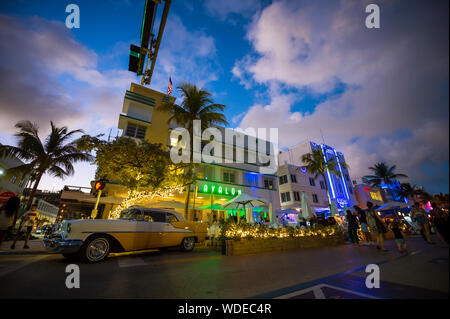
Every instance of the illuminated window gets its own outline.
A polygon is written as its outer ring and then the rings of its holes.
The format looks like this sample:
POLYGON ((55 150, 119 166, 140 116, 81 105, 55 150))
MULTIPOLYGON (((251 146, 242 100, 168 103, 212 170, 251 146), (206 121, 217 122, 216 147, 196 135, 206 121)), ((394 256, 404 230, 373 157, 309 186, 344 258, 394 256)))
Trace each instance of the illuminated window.
POLYGON ((380 192, 370 192, 370 194, 371 198, 378 201, 382 201, 382 198, 380 194, 378 193, 380 192))

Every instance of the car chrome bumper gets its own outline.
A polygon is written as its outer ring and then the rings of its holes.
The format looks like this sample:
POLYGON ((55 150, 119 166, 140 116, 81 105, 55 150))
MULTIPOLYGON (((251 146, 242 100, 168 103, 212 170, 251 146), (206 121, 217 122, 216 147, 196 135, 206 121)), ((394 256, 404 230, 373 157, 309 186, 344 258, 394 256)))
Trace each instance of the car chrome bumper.
POLYGON ((59 238, 53 238, 51 239, 48 238, 44 239, 44 245, 47 250, 51 252, 58 253, 68 253, 66 254, 74 253, 78 252, 82 245, 83 245, 83 241, 81 240, 76 240, 68 239, 64 240, 59 238))

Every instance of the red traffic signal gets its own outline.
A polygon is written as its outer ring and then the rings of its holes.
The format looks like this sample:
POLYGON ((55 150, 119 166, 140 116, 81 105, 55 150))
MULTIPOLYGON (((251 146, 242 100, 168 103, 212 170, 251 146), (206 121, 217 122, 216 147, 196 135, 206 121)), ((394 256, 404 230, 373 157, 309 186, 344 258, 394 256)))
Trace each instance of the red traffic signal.
POLYGON ((96 181, 94 185, 94 188, 96 191, 103 190, 106 185, 107 184, 103 181, 96 181))

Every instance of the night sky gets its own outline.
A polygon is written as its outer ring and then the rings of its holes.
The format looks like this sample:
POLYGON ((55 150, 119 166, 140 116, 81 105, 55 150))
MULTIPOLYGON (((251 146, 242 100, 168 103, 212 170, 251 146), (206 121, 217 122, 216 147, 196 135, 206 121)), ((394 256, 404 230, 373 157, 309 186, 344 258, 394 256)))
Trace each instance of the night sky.
MULTIPOLYGON (((216 102, 227 105, 225 113, 231 127, 279 127, 279 148, 292 146, 308 139, 322 143, 321 129, 326 143, 344 153, 350 166, 353 180, 369 173, 367 168, 380 160, 397 166, 397 171, 411 176, 405 181, 424 186, 431 193, 448 192, 449 126, 449 9, 447 0, 319 1, 198 0, 194 1, 173 0, 150 88, 166 92, 169 73, 175 87, 186 80, 210 91, 216 102), (374 2, 381 7, 381 29, 366 29, 364 22, 366 17, 365 6, 374 2)), ((88 134, 117 134, 117 123, 125 92, 136 78, 128 69, 129 43, 139 44, 139 38, 144 0, 102 0, 96 1, 0 1, 0 144, 14 144, 14 124, 20 120, 32 120, 40 125, 43 136, 48 132, 50 120, 73 129, 83 128, 88 134), (67 29, 64 24, 67 14, 64 9, 70 2, 80 6, 81 24, 80 29, 67 29)), ((88 164, 77 164, 75 176, 62 180, 46 176, 39 188, 58 190, 64 185, 88 186, 96 167, 88 164)), ((159 6, 158 19, 163 11, 159 6)))

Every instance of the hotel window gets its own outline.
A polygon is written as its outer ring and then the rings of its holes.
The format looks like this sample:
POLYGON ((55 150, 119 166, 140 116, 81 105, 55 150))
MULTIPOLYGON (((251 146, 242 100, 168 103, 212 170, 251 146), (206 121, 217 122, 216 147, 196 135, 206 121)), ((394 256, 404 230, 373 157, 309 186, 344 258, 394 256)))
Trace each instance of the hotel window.
POLYGON ((378 201, 382 201, 382 198, 379 192, 370 192, 370 194, 371 198, 378 201))
POLYGON ((273 179, 265 178, 264 181, 264 187, 267 189, 273 189, 273 179))
POLYGON ((312 198, 314 203, 318 203, 318 201, 319 203, 318 198, 317 194, 312 194, 312 198))
POLYGON ((287 177, 287 175, 282 175, 284 176, 280 176, 279 179, 279 184, 282 185, 288 182, 287 177))
POLYGON ((311 186, 315 186, 315 182, 314 178, 309 178, 310 187, 311 186))
POLYGON ((324 181, 320 181, 320 185, 321 189, 325 189, 325 182, 324 181))
POLYGON ((11 180, 9 181, 14 184, 16 182, 17 178, 16 176, 12 176, 11 180))
POLYGON ((294 191, 293 193, 294 195, 294 200, 296 201, 300 201, 300 196, 299 192, 294 191))
POLYGON ((231 183, 235 183, 235 174, 234 172, 224 171, 223 174, 223 181, 226 182, 231 183))
POLYGON ((281 201, 284 202, 289 202, 291 200, 290 196, 290 192, 283 192, 285 193, 281 193, 281 201))
POLYGON ((297 183, 296 175, 291 174, 291 182, 293 183, 297 183))
POLYGON ((23 179, 19 182, 18 187, 22 188, 24 185, 25 184, 25 180, 23 179))
POLYGON ((126 136, 140 139, 144 139, 146 134, 146 127, 134 124, 135 123, 128 123, 125 133, 126 136))

